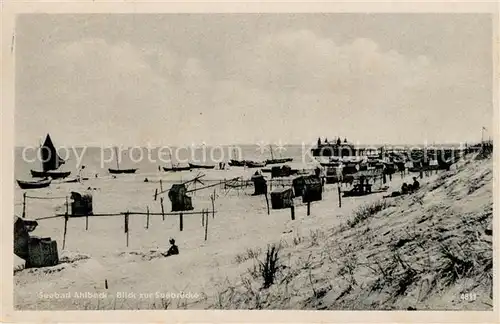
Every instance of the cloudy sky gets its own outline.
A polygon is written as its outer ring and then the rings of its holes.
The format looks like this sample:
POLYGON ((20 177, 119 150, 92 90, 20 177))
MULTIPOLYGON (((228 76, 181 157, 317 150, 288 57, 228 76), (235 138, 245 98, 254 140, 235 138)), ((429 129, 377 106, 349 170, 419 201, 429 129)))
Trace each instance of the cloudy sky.
POLYGON ((492 129, 492 33, 491 16, 484 14, 279 14, 118 15, 21 15, 16 21, 16 88, 15 131, 16 145, 34 145, 49 131, 58 145, 97 145, 101 144, 160 145, 201 143, 216 144, 271 142, 299 143, 315 141, 318 136, 333 138, 338 135, 364 144, 389 143, 455 142, 480 139, 482 126, 492 129))

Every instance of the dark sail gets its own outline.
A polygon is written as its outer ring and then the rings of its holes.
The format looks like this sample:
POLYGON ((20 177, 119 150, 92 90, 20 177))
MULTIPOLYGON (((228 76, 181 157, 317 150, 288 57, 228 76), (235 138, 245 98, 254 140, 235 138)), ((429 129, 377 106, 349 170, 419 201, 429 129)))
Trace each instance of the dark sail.
POLYGON ((61 165, 66 162, 59 156, 55 147, 48 133, 45 141, 41 148, 42 163, 43 171, 46 172, 52 170, 57 170, 61 165))

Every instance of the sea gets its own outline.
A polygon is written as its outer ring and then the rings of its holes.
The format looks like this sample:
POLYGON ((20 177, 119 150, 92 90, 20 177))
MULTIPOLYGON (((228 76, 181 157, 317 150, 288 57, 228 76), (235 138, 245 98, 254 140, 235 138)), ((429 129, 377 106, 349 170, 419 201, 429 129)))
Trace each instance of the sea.
MULTIPOLYGON (((83 166, 83 176, 99 176, 108 174, 108 168, 118 168, 122 169, 137 168, 137 174, 145 173, 145 174, 157 172, 163 167, 169 167, 173 165, 185 166, 189 162, 204 165, 216 165, 217 169, 220 162, 227 163, 230 159, 243 160, 263 161, 273 158, 293 158, 292 162, 286 163, 293 168, 306 169, 317 166, 318 160, 312 156, 311 150, 317 145, 315 144, 285 145, 271 148, 263 145, 249 145, 198 146, 144 147, 128 147, 122 146, 114 147, 110 146, 104 147, 57 147, 58 153, 66 162, 58 169, 62 171, 72 171, 72 176, 76 175, 83 166)), ((31 179, 30 170, 42 170, 40 150, 32 147, 15 147, 14 179, 27 180, 31 179)), ((398 145, 397 148, 421 148, 423 145, 398 145)), ((447 144, 433 147, 453 147, 458 148, 461 144, 447 144)), ((357 147, 368 147, 376 149, 382 145, 358 145, 357 147)))
MULTIPOLYGON (((226 146, 182 147, 158 147, 154 148, 138 147, 57 147, 59 156, 66 161, 58 170, 71 172, 76 175, 83 166, 85 174, 91 176, 108 174, 108 168, 118 168, 122 169, 137 168, 137 173, 155 173, 162 167, 169 167, 173 165, 183 166, 192 163, 203 165, 214 165, 218 168, 220 162, 225 163, 232 159, 243 160, 263 161, 272 157, 277 158, 293 158, 292 163, 286 163, 293 167, 304 168, 316 163, 311 153, 312 145, 288 145, 273 149, 272 155, 269 148, 256 145, 224 145, 226 146)), ((16 179, 31 179, 30 170, 42 170, 42 165, 39 150, 27 147, 15 147, 15 156, 14 174, 16 179)))

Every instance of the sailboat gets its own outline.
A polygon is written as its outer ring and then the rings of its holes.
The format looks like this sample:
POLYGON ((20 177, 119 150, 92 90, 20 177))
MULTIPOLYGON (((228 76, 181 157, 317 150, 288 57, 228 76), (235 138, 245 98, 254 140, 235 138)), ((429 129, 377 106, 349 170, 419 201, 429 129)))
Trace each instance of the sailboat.
POLYGON ((33 177, 39 177, 43 178, 50 177, 53 179, 64 178, 70 175, 71 171, 59 171, 57 170, 61 165, 65 163, 65 160, 60 157, 53 143, 49 134, 47 134, 44 144, 41 147, 42 167, 42 171, 30 170, 33 177))
MULTIPOLYGON (((248 167, 258 167, 265 166, 265 163, 263 166, 261 162, 257 162, 249 160, 244 160, 230 159, 228 163, 229 166, 234 166, 243 167, 247 166, 248 167)), ((235 150, 232 152, 236 152, 236 148, 235 150)), ((234 154, 235 156, 237 155, 235 154, 234 154)))
POLYGON ((273 155, 272 147, 270 144, 270 147, 271 159, 267 159, 266 162, 266 164, 276 164, 290 162, 294 159, 292 158, 281 158, 275 159, 273 155))
POLYGON ((170 172, 187 171, 191 169, 191 164, 190 164, 187 166, 179 166, 179 164, 174 165, 172 162, 172 158, 170 150, 169 152, 171 164, 171 167, 163 167, 163 170, 167 172, 172 171, 170 172))
POLYGON ((137 168, 122 169, 120 169, 119 164, 118 152, 116 147, 115 146, 115 151, 117 168, 116 169, 110 168, 108 168, 109 173, 112 174, 132 174, 136 172, 137 170, 137 168))

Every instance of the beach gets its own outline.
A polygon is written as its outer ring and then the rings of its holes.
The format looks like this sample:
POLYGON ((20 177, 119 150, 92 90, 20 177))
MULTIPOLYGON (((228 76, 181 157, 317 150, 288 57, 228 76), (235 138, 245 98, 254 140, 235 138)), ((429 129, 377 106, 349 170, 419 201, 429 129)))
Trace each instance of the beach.
MULTIPOLYGON (((86 217, 69 217, 64 251, 62 247, 64 222, 64 217, 39 220, 39 225, 32 235, 52 238, 57 241, 61 263, 53 267, 26 269, 15 273, 15 306, 19 309, 120 309, 183 308, 196 309, 215 308, 218 302, 222 308, 256 308, 252 303, 217 300, 229 286, 237 284, 248 270, 256 266, 265 254, 268 245, 281 242, 286 247, 281 254, 293 260, 322 258, 321 246, 340 240, 358 246, 357 256, 362 257, 369 248, 363 242, 367 236, 347 227, 354 214, 362 206, 380 201, 384 195, 399 189, 403 181, 411 183, 412 174, 407 174, 403 179, 396 173, 385 185, 379 181, 373 188, 388 186, 387 191, 359 197, 344 197, 339 208, 338 184, 325 184, 322 201, 312 202, 310 216, 300 197, 294 199, 296 220, 291 220, 290 208, 271 210, 268 216, 265 196, 253 196, 254 186, 239 189, 225 188, 223 184, 190 193, 195 211, 209 209, 208 220, 202 220, 201 214, 183 215, 183 228, 180 232, 180 215, 151 215, 147 225, 147 215, 129 215, 128 248, 124 225, 124 216, 89 216, 86 231, 86 217), (162 255, 169 247, 169 238, 175 238, 181 254, 168 257, 162 255), (215 212, 213 214, 211 196, 215 193, 215 212), (202 222, 208 222, 207 237, 205 242, 205 229, 202 222), (251 251, 260 251, 255 258, 251 251), (87 292, 87 299, 78 295, 87 292), (310 243, 311 237, 315 237, 315 244, 310 243), (65 293, 64 297, 55 295, 65 293)), ((154 200, 155 190, 159 190, 161 178, 163 189, 168 189, 172 184, 191 179, 198 175, 196 170, 175 173, 160 172, 130 175, 105 176, 74 184, 64 183, 53 185, 48 189, 28 191, 34 197, 63 197, 59 199, 28 199, 26 210, 27 219, 48 217, 65 212, 65 198, 71 191, 92 193, 95 213, 147 212, 161 213, 160 199, 154 200)), ((206 186, 238 175, 248 180, 255 170, 232 166, 229 170, 203 170, 206 186)), ((447 171, 461 181, 466 181, 465 172, 491 171, 491 162, 473 161, 461 166, 461 171, 447 171)), ((410 213, 408 224, 416 217, 414 207, 404 206, 415 197, 387 198, 394 213, 398 207, 410 213)), ((492 203, 491 178, 484 185, 486 191, 481 196, 480 206, 464 203, 463 208, 482 210, 484 204, 492 203)), ((429 188, 448 172, 440 171, 421 180, 422 187, 417 195, 428 195, 429 188)), ((368 231, 379 239, 386 238, 377 224, 367 225, 362 222, 356 229, 368 231)), ((405 222, 395 220, 387 229, 396 233, 405 222)), ((320 282, 332 275, 333 270, 321 269, 320 282)), ((271 304, 265 307, 294 308, 299 304, 271 304)), ((164 194, 165 213, 171 211, 169 198, 164 194)), ((16 213, 20 213, 20 194, 16 198, 16 213)), ((307 296, 296 296, 296 303, 303 303, 307 296)), ((445 205, 448 198, 445 194, 438 204, 445 205)), ((430 200, 425 208, 435 208, 430 200)), ((450 201, 453 208, 460 206, 450 201)), ((421 218, 427 212, 419 212, 421 218)), ((335 291, 339 289, 332 286, 330 290, 335 291)), ((424 224, 430 228, 436 225, 424 224)))

